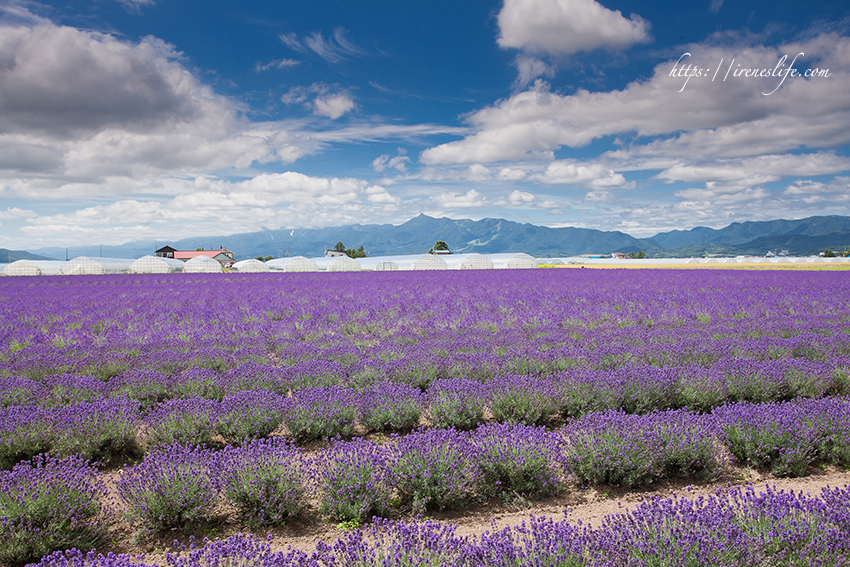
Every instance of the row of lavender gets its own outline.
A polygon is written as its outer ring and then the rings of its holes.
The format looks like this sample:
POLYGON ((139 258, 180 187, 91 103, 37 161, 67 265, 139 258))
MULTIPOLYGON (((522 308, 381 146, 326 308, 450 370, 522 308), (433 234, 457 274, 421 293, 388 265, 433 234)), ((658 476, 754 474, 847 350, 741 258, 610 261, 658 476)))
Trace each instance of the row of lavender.
POLYGON ((332 282, 305 273, 285 282, 259 274, 182 278, 162 276, 33 280, 0 280, 0 375, 39 379, 66 374, 131 380, 134 372, 146 370, 176 379, 195 368, 211 368, 252 390, 260 385, 279 388, 340 384, 357 388, 388 379, 426 388, 433 379, 460 377, 485 380, 508 374, 546 375, 573 368, 612 370, 624 365, 702 367, 731 358, 822 361, 850 353, 850 297, 843 273, 802 272, 798 273, 538 270, 533 272, 455 273, 435 279, 433 274, 403 273, 364 278, 361 274, 337 274, 332 282), (250 360, 266 367, 261 373, 242 366, 250 360))
MULTIPOLYGON (((454 527, 431 521, 409 523, 377 521, 366 528, 349 532, 330 545, 320 542, 312 554, 296 550, 273 551, 270 543, 252 536, 238 535, 165 554, 167 567, 215 567, 223 565, 250 565, 254 567, 518 567, 554 566, 571 567, 646 567, 660 565, 671 567, 702 565, 737 567, 741 565, 846 566, 850 561, 850 488, 826 488, 818 496, 777 490, 768 486, 760 493, 751 486, 720 491, 708 497, 657 499, 640 504, 635 510, 607 516, 597 528, 563 519, 532 517, 527 523, 474 537, 458 536, 454 527)), ((161 567, 129 555, 101 555, 73 550, 44 557, 37 567, 161 567)))
MULTIPOLYGON (((260 390, 284 396, 316 388, 341 386, 355 393, 372 392, 373 396, 395 384, 415 397, 422 393, 441 389, 453 379, 473 381, 481 385, 476 394, 492 400, 494 393, 504 388, 530 389, 532 382, 544 389, 562 389, 567 386, 598 393, 600 409, 621 407, 635 412, 679 406, 705 410, 728 401, 768 401, 842 393, 850 387, 850 355, 836 355, 822 361, 813 361, 798 357, 765 360, 734 356, 704 365, 646 365, 627 363, 612 369, 601 369, 585 366, 547 372, 510 372, 504 368, 487 377, 481 376, 481 367, 472 362, 462 371, 447 373, 430 372, 428 367, 417 368, 421 374, 412 380, 410 374, 396 374, 392 363, 386 364, 382 373, 373 372, 368 380, 337 374, 333 366, 313 360, 288 367, 246 362, 224 372, 208 368, 192 368, 173 375, 147 370, 129 370, 106 380, 91 376, 71 374, 47 375, 36 380, 13 375, 0 380, 0 406, 29 405, 51 407, 108 397, 128 397, 139 401, 143 408, 171 399, 198 397, 220 401, 226 397, 243 391, 260 390)), ((582 408, 575 408, 570 414, 580 413, 582 408)))
MULTIPOLYGON (((462 507, 472 501, 495 497, 532 499, 555 494, 571 483, 634 486, 649 484, 663 478, 705 479, 714 477, 728 456, 716 450, 719 443, 740 462, 770 468, 776 475, 804 476, 812 464, 829 462, 850 466, 850 401, 834 398, 774 404, 735 404, 722 407, 707 415, 675 410, 638 416, 617 412, 592 413, 555 432, 526 425, 490 424, 465 433, 453 429, 417 431, 382 444, 362 439, 332 442, 326 450, 308 453, 281 439, 259 440, 219 451, 176 444, 151 451, 142 462, 122 470, 117 481, 117 493, 126 518, 138 531, 151 532, 206 522, 224 505, 236 511, 246 525, 281 523, 306 511, 310 500, 318 502, 318 514, 335 522, 360 522, 375 515, 387 517, 402 513, 462 507)), ((9 564, 34 559, 56 548, 94 546, 103 535, 106 516, 117 513, 101 505, 105 493, 94 466, 75 456, 61 460, 40 456, 0 474, 0 529, 9 544, 0 560, 9 564)))
POLYGON ((131 388, 124 382, 110 392, 116 397, 95 397, 104 393, 104 383, 96 379, 66 376, 31 384, 25 379, 6 379, 3 384, 10 393, 26 392, 44 404, 0 407, 0 469, 7 469, 20 460, 48 451, 56 455, 74 455, 106 463, 119 456, 138 456, 145 449, 176 443, 195 445, 238 444, 280 433, 297 443, 338 436, 348 437, 376 431, 409 431, 425 423, 435 428, 472 429, 489 417, 496 422, 544 425, 554 419, 569 419, 597 411, 616 410, 639 414, 676 407, 706 412, 731 401, 765 402, 850 393, 849 360, 845 356, 828 364, 797 360, 787 362, 736 360, 709 368, 684 369, 680 368, 635 367, 605 372, 565 372, 552 376, 504 376, 485 383, 461 379, 435 380, 424 394, 419 388, 396 382, 379 383, 359 391, 339 386, 301 388, 288 395, 271 390, 248 390, 225 394, 216 385, 213 371, 193 372, 195 380, 182 382, 170 391, 187 397, 159 400, 167 393, 162 382, 136 374, 131 388), (50 404, 59 397, 66 405, 50 404))

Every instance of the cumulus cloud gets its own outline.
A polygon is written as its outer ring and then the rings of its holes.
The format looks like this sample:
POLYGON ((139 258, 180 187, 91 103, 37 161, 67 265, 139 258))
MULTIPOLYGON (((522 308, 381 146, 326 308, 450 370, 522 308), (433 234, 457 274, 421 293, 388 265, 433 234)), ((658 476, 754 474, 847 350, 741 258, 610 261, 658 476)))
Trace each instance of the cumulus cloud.
POLYGON ((506 181, 517 181, 522 179, 526 176, 526 172, 524 170, 516 168, 505 167, 499 170, 497 177, 501 180, 506 181))
POLYGON ((0 219, 7 220, 12 220, 26 218, 35 216, 36 214, 34 211, 26 209, 21 209, 17 207, 9 207, 4 211, 0 210, 0 219))
POLYGON ((517 48, 533 53, 543 53, 565 55, 602 48, 615 49, 625 48, 637 43, 649 41, 649 23, 634 13, 626 19, 620 11, 612 11, 594 0, 506 0, 498 16, 499 33, 498 44, 504 48, 517 48))
POLYGON ((311 109, 315 115, 324 116, 334 120, 354 109, 356 105, 351 97, 337 85, 327 85, 323 83, 315 83, 307 87, 291 87, 280 99, 286 104, 303 104, 305 108, 311 109))
POLYGON ((399 155, 391 157, 389 154, 384 154, 372 161, 371 166, 377 172, 383 172, 388 169, 394 169, 400 172, 405 172, 407 165, 410 161, 409 157, 405 155, 407 151, 403 148, 399 148, 398 151, 399 155))
POLYGON ((317 97, 314 102, 314 113, 321 116, 325 116, 334 120, 340 117, 355 108, 355 103, 350 97, 344 94, 332 94, 317 97))
POLYGON ((749 184, 765 183, 778 180, 786 176, 810 176, 839 173, 850 169, 850 158, 842 157, 830 152, 820 152, 811 154, 768 155, 731 160, 718 160, 710 163, 692 164, 678 164, 659 173, 657 177, 671 181, 699 182, 756 180, 749 184))
POLYGON ((183 65, 181 53, 159 39, 147 37, 138 43, 120 41, 110 35, 42 22, 32 25, 0 24, 0 190, 22 196, 49 197, 58 184, 101 184, 100 192, 107 191, 106 180, 113 177, 142 178, 149 175, 181 174, 204 169, 247 167, 252 163, 300 157, 311 150, 281 128, 267 129, 265 125, 252 124, 240 117, 240 107, 203 84, 183 65))
POLYGON ((687 47, 693 57, 687 62, 712 73, 689 79, 670 75, 676 59, 657 64, 650 79, 634 81, 623 89, 606 92, 579 90, 569 96, 552 92, 547 84, 539 80, 530 88, 470 115, 467 120, 474 132, 463 139, 426 149, 420 158, 427 164, 491 163, 502 160, 518 160, 550 155, 561 146, 581 147, 600 137, 615 135, 633 135, 640 138, 662 137, 624 148, 619 157, 675 156, 696 158, 737 157, 786 152, 791 149, 833 147, 850 142, 850 62, 850 38, 832 34, 825 34, 798 43, 769 47, 747 45, 745 37, 732 46, 717 39, 687 47), (784 55, 805 52, 809 58, 805 64, 830 69, 830 78, 792 77, 778 89, 779 78, 728 77, 726 81, 710 79, 722 60, 727 66, 732 59, 747 67, 774 69, 784 55))
POLYGON ((528 192, 524 192, 519 190, 514 190, 508 197, 509 202, 514 205, 529 204, 536 200, 536 196, 528 192))
POLYGON ((586 184, 598 187, 621 187, 627 185, 626 177, 599 163, 585 164, 579 163, 568 160, 562 160, 551 163, 543 173, 534 176, 535 180, 550 184, 586 184))
POLYGON ((262 174, 243 181, 235 182, 215 177, 201 176, 194 179, 169 180, 168 192, 174 196, 164 200, 123 199, 109 204, 86 207, 60 214, 39 216, 32 212, 13 209, 0 214, 0 218, 23 218, 24 213, 29 213, 23 232, 50 241, 54 239, 66 242, 93 234, 106 235, 118 242, 159 235, 166 231, 175 237, 214 233, 255 231, 258 225, 277 228, 285 222, 287 226, 321 226, 357 222, 362 214, 372 208, 377 212, 392 210, 401 201, 380 186, 356 178, 316 177, 290 171, 285 173, 262 174))
POLYGON ((471 189, 465 193, 445 192, 433 197, 433 201, 440 207, 446 209, 452 209, 475 208, 484 206, 487 202, 486 198, 481 193, 474 189, 471 189))

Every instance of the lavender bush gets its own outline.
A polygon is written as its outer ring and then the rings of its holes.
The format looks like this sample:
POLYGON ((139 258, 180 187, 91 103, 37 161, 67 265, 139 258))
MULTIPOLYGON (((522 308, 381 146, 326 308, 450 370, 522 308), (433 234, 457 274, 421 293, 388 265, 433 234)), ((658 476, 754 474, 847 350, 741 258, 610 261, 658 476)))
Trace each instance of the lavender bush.
POLYGON ((339 386, 305 388, 295 393, 293 398, 289 399, 283 414, 283 421, 295 441, 302 442, 336 436, 350 436, 353 432, 357 415, 355 394, 352 390, 339 386))
POLYGON ((613 411, 589 415, 569 425, 560 432, 565 442, 562 453, 563 465, 583 484, 610 484, 631 487, 648 484, 660 478, 711 476, 718 468, 719 462, 714 453, 712 429, 700 416, 679 409, 639 416, 613 411))
POLYGON ((398 431, 411 430, 418 425, 423 412, 422 394, 419 389, 408 385, 389 382, 380 382, 361 392, 359 403, 360 422, 369 431, 384 431, 389 429, 398 431))
POLYGON ((383 515, 389 513, 392 496, 391 486, 389 482, 387 458, 384 449, 377 444, 361 439, 348 442, 337 440, 326 450, 315 456, 309 466, 319 474, 315 490, 319 499, 319 510, 321 514, 332 521, 343 522, 362 522, 376 515, 383 515))
POLYGON ((49 451, 53 443, 54 432, 52 428, 52 412, 35 406, 13 406, 5 408, 0 407, 0 470, 7 470, 12 468, 17 462, 29 459, 35 455, 49 451))
POLYGON ((493 380, 488 383, 487 403, 495 419, 500 422, 521 423, 529 425, 548 423, 550 415, 557 412, 556 394, 551 380, 529 376, 525 377, 507 375, 493 380))
POLYGON ((40 454, 30 462, 23 462, 14 466, 11 471, 0 471, 0 562, 5 565, 23 565, 53 551, 74 547, 87 550, 96 546, 104 536, 104 511, 97 499, 106 493, 95 479, 96 469, 82 458, 70 457, 60 460, 40 454))
POLYGON ((59 455, 77 455, 87 460, 93 460, 104 464, 121 457, 137 457, 140 453, 140 448, 136 438, 136 431, 139 421, 139 402, 124 398, 108 399, 84 402, 60 408, 53 417, 55 435, 52 452, 59 455))
POLYGON ((220 407, 216 401, 198 397, 193 398, 168 400, 163 403, 150 408, 144 417, 144 430, 145 444, 149 447, 158 447, 178 443, 188 445, 209 445, 213 443, 213 437, 220 407))
POLYGON ((297 449, 283 439, 255 440, 240 448, 228 447, 218 457, 219 478, 222 492, 226 499, 234 505, 241 517, 251 525, 272 524, 283 524, 289 517, 297 515, 304 509, 306 500, 304 481, 305 474, 302 455, 297 449))
POLYGON ((477 476, 481 492, 488 495, 501 494, 509 497, 516 496, 527 498, 548 496, 558 492, 561 487, 561 482, 555 465, 560 446, 557 436, 543 428, 514 425, 483 425, 474 432, 473 441, 479 451, 475 464, 478 469, 477 476))
POLYGON ((158 531, 208 520, 216 505, 219 487, 211 468, 215 461, 212 453, 207 449, 177 445, 173 445, 149 452, 141 463, 123 470, 117 484, 119 498, 125 506, 128 520, 134 525, 144 530, 158 531))
POLYGON ((815 461, 817 454, 817 429, 814 422, 808 416, 804 406, 797 404, 774 403, 758 404, 739 403, 720 407, 713 412, 722 431, 721 438, 733 455, 740 461, 756 467, 768 467, 775 475, 797 477, 805 475, 810 464, 815 461))
POLYGON ((400 438, 388 449, 393 485, 397 490, 402 503, 410 506, 417 513, 432 509, 441 509, 458 506, 471 497, 478 480, 474 464, 477 454, 468 434, 451 429, 443 430, 422 430, 400 438))
POLYGON ((428 417, 432 425, 437 428, 454 428, 460 430, 471 430, 484 420, 485 391, 480 383, 462 379, 448 379, 446 380, 437 380, 428 392, 428 417))
POLYGON ((214 429, 228 444, 237 444, 249 440, 267 437, 276 430, 282 421, 286 402, 285 398, 267 390, 252 390, 238 392, 225 397, 216 413, 214 429))

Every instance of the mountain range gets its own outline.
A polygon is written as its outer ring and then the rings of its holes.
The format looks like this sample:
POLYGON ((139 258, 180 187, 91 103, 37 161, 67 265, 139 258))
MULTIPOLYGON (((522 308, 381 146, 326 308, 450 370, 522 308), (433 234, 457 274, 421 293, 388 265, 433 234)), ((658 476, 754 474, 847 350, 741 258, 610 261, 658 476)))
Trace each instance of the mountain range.
MULTIPOLYGON (((454 253, 471 253, 525 252, 538 257, 555 257, 642 251, 649 257, 686 257, 712 254, 735 255, 763 255, 770 251, 786 250, 792 255, 811 255, 828 249, 843 250, 850 247, 850 216, 820 216, 797 220, 782 220, 737 222, 721 229, 701 227, 659 233, 649 238, 637 238, 621 232, 567 227, 553 228, 490 218, 480 220, 435 218, 421 214, 400 225, 354 225, 309 229, 265 229, 255 232, 222 236, 196 237, 172 241, 138 241, 115 246, 97 245, 66 248, 45 248, 33 251, 33 255, 48 259, 61 259, 88 256, 135 258, 153 254, 155 250, 167 244, 181 250, 228 248, 235 253, 237 260, 262 256, 297 256, 318 257, 339 242, 350 248, 363 246, 368 255, 375 256, 425 253, 439 240, 445 241, 454 253)), ((0 249, 0 262, 22 253, 0 249)))

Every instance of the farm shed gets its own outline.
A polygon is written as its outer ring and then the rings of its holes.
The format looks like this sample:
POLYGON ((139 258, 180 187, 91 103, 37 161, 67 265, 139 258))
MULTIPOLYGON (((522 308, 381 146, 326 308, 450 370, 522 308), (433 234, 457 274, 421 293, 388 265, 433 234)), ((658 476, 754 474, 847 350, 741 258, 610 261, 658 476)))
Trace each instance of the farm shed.
POLYGON ((499 254, 492 254, 488 255, 497 269, 525 269, 538 267, 538 261, 531 256, 525 253, 501 253, 499 254))
POLYGON ((443 256, 440 258, 445 259, 448 269, 460 270, 479 269, 494 269, 493 261, 488 257, 484 255, 476 253, 468 254, 456 254, 443 256))
POLYGON ((128 259, 93 257, 80 256, 65 263, 61 270, 62 275, 95 275, 110 274, 127 273, 133 261, 128 259))
POLYGON ((296 257, 280 258, 267 261, 266 264, 272 271, 297 272, 318 272, 319 268, 314 261, 302 256, 294 256, 296 257))
POLYGON ((233 270, 244 273, 251 272, 268 272, 272 269, 262 261, 255 259, 246 259, 234 263, 232 267, 233 270))
POLYGON ((166 257, 144 256, 132 262, 129 267, 128 272, 135 274, 154 273, 159 274, 177 272, 181 272, 185 264, 181 261, 166 257))
POLYGON ((222 270, 222 265, 216 260, 204 255, 199 255, 183 263, 183 272, 188 273, 220 273, 222 270))
POLYGON ((61 261, 25 260, 18 260, 9 264, 4 268, 3 275, 10 276, 59 275, 65 262, 61 261))
POLYGON ((346 256, 340 256, 338 257, 329 257, 313 258, 320 271, 338 272, 361 271, 361 265, 357 261, 346 256))

